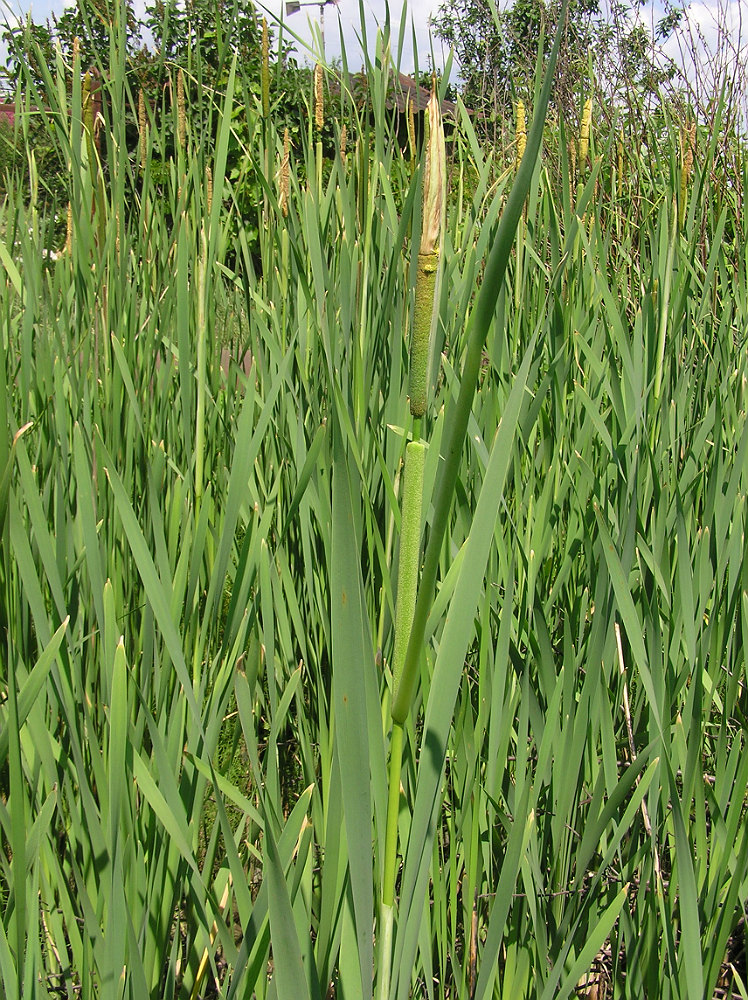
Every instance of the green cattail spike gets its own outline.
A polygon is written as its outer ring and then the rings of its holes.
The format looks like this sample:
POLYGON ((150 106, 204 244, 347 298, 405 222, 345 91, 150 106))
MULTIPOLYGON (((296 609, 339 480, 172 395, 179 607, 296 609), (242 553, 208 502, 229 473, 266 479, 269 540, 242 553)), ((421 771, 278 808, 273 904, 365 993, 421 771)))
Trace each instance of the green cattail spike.
POLYGON ((178 141, 180 148, 184 150, 186 147, 187 133, 186 104, 183 69, 179 68, 177 76, 177 91, 178 141))
POLYGON ((413 417, 420 418, 426 413, 430 336, 435 296, 438 265, 438 253, 437 246, 441 233, 445 175, 445 147, 441 112, 434 81, 428 107, 428 118, 429 130, 426 154, 423 202, 423 219, 415 289, 415 305, 410 355, 409 382, 410 410, 413 417))
POLYGON ((525 151, 527 141, 526 118, 525 104, 522 100, 518 100, 516 107, 516 122, 515 137, 516 143, 515 170, 519 169, 520 164, 525 151))
POLYGON ((263 115, 266 120, 269 116, 270 100, 269 94, 270 90, 269 57, 269 32, 266 18, 262 17, 262 54, 261 77, 262 109, 263 115))

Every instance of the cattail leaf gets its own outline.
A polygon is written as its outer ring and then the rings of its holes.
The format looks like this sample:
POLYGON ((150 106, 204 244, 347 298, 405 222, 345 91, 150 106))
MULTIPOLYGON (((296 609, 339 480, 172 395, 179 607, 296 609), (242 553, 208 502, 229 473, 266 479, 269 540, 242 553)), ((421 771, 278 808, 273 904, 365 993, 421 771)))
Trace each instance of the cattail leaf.
POLYGON ((336 440, 333 477, 332 538, 330 560, 333 679, 337 750, 341 777, 345 824, 363 995, 370 996, 372 987, 373 947, 371 932, 374 910, 372 870, 373 831, 371 813, 371 787, 365 674, 374 670, 374 660, 360 571, 360 541, 357 537, 352 488, 346 453, 341 442, 336 440))

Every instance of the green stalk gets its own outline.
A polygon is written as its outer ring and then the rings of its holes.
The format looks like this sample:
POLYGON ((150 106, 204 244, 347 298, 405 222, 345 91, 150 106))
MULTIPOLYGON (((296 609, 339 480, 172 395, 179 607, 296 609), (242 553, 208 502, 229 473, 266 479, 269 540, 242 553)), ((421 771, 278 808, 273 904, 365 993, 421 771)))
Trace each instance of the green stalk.
MULTIPOLYGON (((418 575, 424 472, 426 447, 421 441, 412 441, 406 448, 400 547, 398 563, 398 586, 396 606, 394 651, 393 656, 393 690, 396 694, 401 681, 416 599, 418 575)), ((397 866, 398 824, 402 759, 403 723, 395 723, 392 730, 388 782, 389 783, 384 865, 380 911, 380 934, 378 992, 380 1000, 388 998, 391 977, 392 931, 394 920, 394 895, 397 866)))

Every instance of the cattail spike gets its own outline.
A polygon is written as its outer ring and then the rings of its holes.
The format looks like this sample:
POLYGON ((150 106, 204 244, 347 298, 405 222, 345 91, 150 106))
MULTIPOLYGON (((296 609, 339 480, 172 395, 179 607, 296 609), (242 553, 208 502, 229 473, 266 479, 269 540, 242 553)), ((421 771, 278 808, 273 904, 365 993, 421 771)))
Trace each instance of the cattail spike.
POLYGON ((518 100, 516 107, 516 133, 515 131, 516 144, 515 170, 519 169, 520 164, 525 151, 527 140, 526 114, 525 105, 523 100, 518 100))
POLYGON ((579 167, 581 171, 585 165, 589 151, 592 110, 592 101, 589 97, 585 103, 581 122, 579 144, 579 167))
POLYGON ((324 102, 323 79, 323 73, 321 64, 317 63, 314 72, 314 88, 315 122, 318 133, 322 131, 324 124, 324 102))
POLYGON ((679 228, 682 229, 685 223, 685 218, 688 186, 693 166, 695 143, 695 122, 687 122, 681 131, 681 160, 680 183, 680 193, 678 211, 678 218, 679 228))
POLYGON ((284 218, 288 216, 289 187, 290 161, 290 138, 287 126, 284 131, 283 150, 283 155, 281 165, 279 187, 279 207, 284 218))
POLYGON ((270 87, 269 60, 269 32, 266 17, 262 17, 262 55, 261 78, 262 102, 262 111, 265 119, 269 118, 270 97, 269 99, 270 87))
POLYGON ((141 87, 139 91, 138 110, 139 151, 139 164, 141 171, 145 169, 147 148, 147 120, 144 89, 141 87))
POLYGON ((344 122, 340 134, 340 156, 341 160, 345 165, 347 150, 347 127, 344 122))
POLYGON ((178 126, 178 140, 180 148, 184 150, 186 148, 187 136, 186 101, 185 97, 184 76, 182 68, 180 66, 177 76, 177 104, 178 126))

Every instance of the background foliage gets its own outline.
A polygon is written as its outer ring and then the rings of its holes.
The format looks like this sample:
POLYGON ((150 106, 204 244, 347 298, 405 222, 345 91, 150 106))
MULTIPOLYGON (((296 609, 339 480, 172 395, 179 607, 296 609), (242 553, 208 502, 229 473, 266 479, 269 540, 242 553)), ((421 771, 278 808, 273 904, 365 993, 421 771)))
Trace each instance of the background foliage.
MULTIPOLYGON (((366 57, 366 84, 326 70, 322 129, 314 121, 311 87, 291 147, 284 149, 286 87, 278 57, 266 115, 255 62, 237 58, 229 23, 202 49, 164 56, 143 129, 127 12, 121 7, 96 58, 103 87, 98 140, 86 107, 84 57, 24 41, 35 55, 20 72, 16 144, 27 152, 25 175, 12 168, 0 209, 0 577, 0 976, 6 997, 370 997, 381 940, 375 914, 384 861, 392 649, 404 447, 413 430, 406 401, 423 163, 400 134, 389 100, 397 40, 382 32, 366 57), (38 126, 58 162, 53 203, 70 210, 70 236, 59 235, 29 135, 38 126), (257 164, 258 196, 243 201, 242 157, 257 164), (183 141, 177 92, 180 66, 187 82, 183 141)), ((579 114, 528 112, 545 151, 515 175, 516 139, 504 122, 495 147, 483 145, 462 108, 452 134, 431 371, 422 524, 427 545, 477 314, 489 320, 442 545, 415 703, 404 731, 391 997, 745 997, 745 907, 748 890, 745 495, 748 488, 746 170, 727 92, 716 95, 709 119, 668 102, 636 120, 579 78, 576 107, 591 101, 592 130, 583 145, 579 114), (482 281, 512 191, 522 180, 531 188, 496 285, 482 281)))

